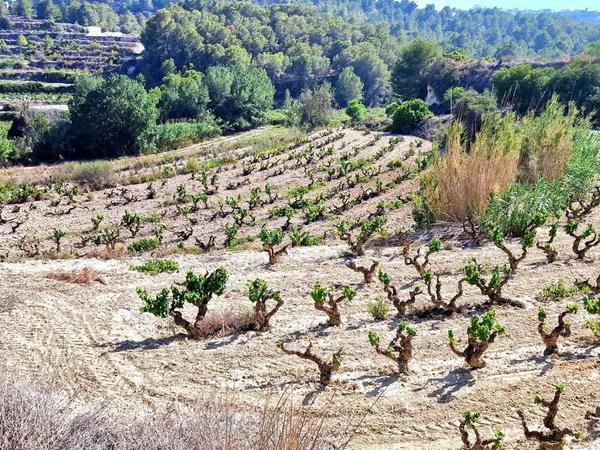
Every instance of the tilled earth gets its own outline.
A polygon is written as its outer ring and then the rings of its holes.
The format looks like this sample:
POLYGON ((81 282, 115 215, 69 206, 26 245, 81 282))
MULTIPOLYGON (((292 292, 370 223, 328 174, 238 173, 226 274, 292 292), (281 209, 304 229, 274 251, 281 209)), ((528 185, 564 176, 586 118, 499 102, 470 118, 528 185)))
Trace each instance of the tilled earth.
MULTIPOLYGON (((369 330, 378 330, 386 343, 393 337, 398 321, 392 307, 383 321, 375 322, 367 310, 366 302, 384 293, 379 280, 365 286, 361 276, 346 267, 348 247, 328 235, 322 245, 290 249, 279 264, 271 267, 255 242, 236 250, 217 249, 205 254, 178 253, 168 256, 180 262, 181 273, 150 276, 129 269, 149 258, 129 255, 107 260, 85 257, 61 259, 49 254, 27 259, 9 245, 16 240, 5 224, 4 244, 11 251, 7 262, 0 263, 0 289, 3 305, 0 315, 0 356, 5 367, 39 376, 55 375, 81 402, 106 402, 116 409, 129 412, 132 406, 153 409, 176 402, 190 403, 210 390, 234 390, 238 401, 250 405, 285 392, 314 412, 328 410, 328 433, 341 437, 356 429, 352 445, 356 449, 460 449, 459 421, 466 410, 482 413, 479 428, 486 438, 497 428, 505 431, 508 449, 536 448, 524 439, 516 410, 522 407, 532 427, 542 427, 543 409, 532 402, 536 393, 551 399, 556 384, 566 384, 556 423, 582 431, 585 437, 570 448, 600 448, 595 431, 587 429, 584 413, 600 405, 600 345, 583 326, 591 317, 581 309, 572 319, 572 336, 559 340, 560 357, 543 357, 543 345, 537 333, 537 307, 543 304, 551 327, 567 303, 580 302, 579 296, 555 302, 538 300, 537 295, 546 284, 563 279, 570 287, 575 279, 596 278, 600 273, 600 249, 593 249, 585 261, 575 260, 570 250, 571 238, 559 232, 557 262, 548 265, 541 251, 533 250, 504 289, 507 297, 525 303, 524 309, 504 305, 497 308, 498 321, 506 327, 506 335, 498 338, 485 354, 487 367, 472 372, 447 346, 447 330, 453 329, 464 345, 470 316, 484 311, 485 298, 470 285, 458 303, 465 306, 461 312, 449 317, 422 312, 431 306, 422 296, 410 310, 407 319, 417 330, 410 376, 395 377, 393 362, 375 353, 366 336, 369 330), (264 333, 249 331, 198 341, 189 340, 168 320, 140 313, 136 286, 154 292, 181 280, 187 270, 202 272, 224 266, 231 272, 225 295, 209 303, 211 312, 232 310, 242 313, 252 308, 246 296, 246 283, 259 276, 280 292, 285 303, 272 320, 272 330, 264 333), (359 293, 351 303, 342 305, 342 326, 326 327, 326 316, 315 309, 308 293, 316 281, 329 286, 352 285, 359 293), (319 389, 316 366, 278 351, 274 343, 281 338, 292 348, 304 349, 311 341, 317 353, 326 356, 341 348, 344 361, 331 386, 319 389), (80 270, 86 266, 98 272, 101 280, 86 286, 48 279, 49 273, 80 270)), ((413 252, 433 234, 444 238, 444 250, 430 258, 433 271, 445 271, 443 293, 452 296, 464 262, 473 256, 486 265, 505 262, 505 255, 489 243, 478 249, 457 238, 459 231, 449 227, 414 236, 413 252)), ((39 200, 23 226, 30 234, 36 229, 41 236, 56 226, 83 232, 94 214, 103 209, 114 223, 127 206, 106 210, 103 192, 95 192, 85 206, 59 219, 50 219, 42 213, 50 200, 39 200)), ((405 297, 417 278, 415 269, 405 265, 397 238, 377 238, 359 261, 364 266, 377 259, 405 297)), ((158 199, 137 202, 127 208, 146 213, 161 206, 187 175, 167 181, 158 199)), ((380 199, 374 198, 345 212, 347 218, 360 217, 373 210, 380 199)), ((410 221, 406 208, 390 211, 389 232, 410 221)), ((193 232, 199 237, 217 232, 218 224, 203 222, 202 212, 193 232)), ((274 186, 292 186, 306 180, 289 172, 274 186)), ((309 225, 315 234, 333 228, 327 220, 309 225)), ((366 142, 371 138, 353 130, 344 137, 366 142)), ((401 195, 411 181, 383 195, 401 195)), ((600 210, 585 219, 600 226, 600 210)), ((53 248, 48 235, 42 243, 47 253, 53 248)), ((239 191, 246 194, 250 187, 265 183, 262 178, 239 191)), ((409 149, 406 141, 397 151, 409 149)), ((143 184, 130 189, 144 191, 143 184)), ((68 249, 76 237, 64 243, 68 249)), ((249 227, 243 233, 256 231, 249 227)))

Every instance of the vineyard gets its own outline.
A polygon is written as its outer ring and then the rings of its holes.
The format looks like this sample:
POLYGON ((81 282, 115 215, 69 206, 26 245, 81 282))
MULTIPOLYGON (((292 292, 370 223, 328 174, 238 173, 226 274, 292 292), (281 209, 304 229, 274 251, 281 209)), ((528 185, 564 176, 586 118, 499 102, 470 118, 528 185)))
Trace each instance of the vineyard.
POLYGON ((66 104, 72 92, 75 79, 79 76, 87 74, 96 74, 115 69, 125 61, 134 57, 141 52, 142 48, 136 37, 117 33, 106 33, 98 32, 94 29, 73 24, 57 23, 14 16, 4 16, 0 32, 0 101, 13 105, 26 101, 32 104, 66 104))
MULTIPOLYGON (((600 226, 600 192, 597 188, 552 225, 527 223, 522 239, 493 235, 486 239, 471 221, 461 226, 439 222, 430 229, 415 231, 412 210, 420 176, 429 166, 433 143, 418 138, 344 128, 308 133, 268 127, 164 153, 106 161, 0 169, 0 285, 2 292, 0 355, 7 369, 60 378, 64 388, 83 404, 109 403, 116 411, 153 411, 178 403, 189 404, 210 392, 235 392, 236 400, 250 410, 267 397, 288 396, 315 416, 327 415, 323 423, 328 438, 338 443, 352 438, 348 448, 443 449, 543 448, 599 448, 599 350, 600 238, 593 227, 600 226)), ((23 80, 56 84, 35 71, 47 66, 31 62, 23 80)), ((68 69, 93 69, 76 64, 68 69)))

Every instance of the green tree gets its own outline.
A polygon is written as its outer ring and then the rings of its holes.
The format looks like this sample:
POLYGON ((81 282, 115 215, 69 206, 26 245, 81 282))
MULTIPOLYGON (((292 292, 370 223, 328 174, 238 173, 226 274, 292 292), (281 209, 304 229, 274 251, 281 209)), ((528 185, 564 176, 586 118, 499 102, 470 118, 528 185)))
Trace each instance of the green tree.
POLYGON ((494 74, 492 80, 497 100, 499 105, 508 104, 512 105, 517 113, 523 115, 532 110, 536 110, 545 105, 551 93, 551 84, 555 71, 553 68, 534 68, 530 65, 526 64, 503 69, 494 74))
POLYGON ((598 121, 598 115, 597 113, 600 108, 600 66, 598 62, 588 57, 579 57, 572 60, 556 72, 551 82, 553 90, 558 94, 561 101, 566 104, 572 100, 579 107, 589 114, 594 114, 594 118, 598 121))
POLYGON ((392 85, 394 94, 402 99, 425 98, 427 94, 427 78, 434 63, 440 59, 442 55, 441 49, 437 43, 421 39, 416 39, 404 48, 401 53, 400 58, 395 65, 392 74, 392 85))
POLYGON ((232 67, 216 66, 210 68, 207 73, 206 81, 210 97, 210 105, 216 115, 222 119, 233 129, 246 129, 264 123, 268 110, 272 108, 274 95, 274 88, 264 69, 236 66, 232 67))
POLYGON ((330 119, 332 98, 331 87, 329 83, 323 83, 322 85, 313 88, 304 90, 299 97, 299 108, 301 123, 306 126, 313 128, 326 125, 330 119))
POLYGON ((31 0, 16 0, 13 13, 16 15, 25 17, 30 18, 33 16, 33 6, 31 0))
POLYGON ((200 72, 189 70, 184 75, 176 74, 172 74, 165 77, 160 88, 160 100, 158 105, 160 109, 160 115, 162 120, 173 119, 197 119, 202 117, 206 112, 209 99, 208 89, 203 81, 203 76, 200 72))
POLYGON ((74 157, 86 159, 112 157, 138 153, 143 150, 151 148, 153 144, 153 133, 158 115, 157 98, 146 91, 141 83, 122 75, 116 75, 103 80, 98 78, 84 79, 78 82, 72 99, 69 104, 70 116, 72 124, 71 133, 74 157))
POLYGON ((335 87, 335 100, 340 107, 346 107, 351 100, 356 100, 361 101, 363 98, 363 83, 359 77, 354 73, 354 69, 351 67, 347 67, 343 69, 338 78, 335 87))
POLYGON ((40 0, 36 5, 36 17, 41 20, 53 20, 60 15, 60 11, 58 7, 54 5, 53 0, 40 0))

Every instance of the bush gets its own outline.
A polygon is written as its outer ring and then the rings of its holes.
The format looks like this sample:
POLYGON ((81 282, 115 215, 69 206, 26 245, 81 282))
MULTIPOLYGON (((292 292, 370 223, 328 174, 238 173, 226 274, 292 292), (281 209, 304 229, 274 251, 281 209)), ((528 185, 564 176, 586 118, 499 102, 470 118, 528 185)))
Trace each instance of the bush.
POLYGON ((565 281, 561 279, 557 281, 547 284, 542 290, 537 297, 541 300, 546 300, 559 301, 566 298, 574 296, 577 292, 577 288, 570 288, 566 286, 565 281))
POLYGON ((355 125, 364 122, 366 114, 366 108, 361 101, 357 100, 351 100, 348 105, 345 111, 350 118, 351 119, 351 123, 355 125))
POLYGON ((179 265, 176 261, 168 259, 153 259, 148 261, 143 264, 131 267, 131 270, 143 273, 154 275, 161 273, 174 273, 179 272, 179 265))
POLYGON ((165 288, 153 297, 144 289, 138 288, 136 292, 144 304, 140 309, 141 312, 147 312, 161 318, 172 317, 176 325, 184 328, 190 337, 197 339, 203 337, 201 323, 208 310, 207 306, 212 297, 223 295, 229 275, 223 266, 214 271, 200 276, 191 271, 187 273, 184 283, 165 288), (191 322, 184 318, 181 311, 187 302, 198 308, 195 320, 191 322))
POLYGON ((519 158, 520 136, 516 129, 514 116, 510 115, 503 117, 489 115, 468 153, 462 142, 464 127, 456 122, 448 128, 445 138, 445 158, 437 154, 431 169, 420 179, 425 203, 437 220, 462 222, 469 212, 478 216, 486 209, 492 193, 498 191, 502 192, 516 180, 519 158))
POLYGON ((332 98, 331 87, 327 82, 321 85, 312 89, 304 90, 301 94, 298 101, 298 105, 301 123, 309 128, 313 128, 327 125, 330 119, 332 98))
POLYGON ((423 119, 434 116, 426 102, 420 99, 413 99, 401 103, 395 110, 392 117, 392 130, 396 133, 406 133, 411 132, 423 119))
POLYGON ((367 309, 375 321, 380 321, 384 320, 389 310, 389 306, 387 301, 385 300, 383 296, 378 296, 374 299, 372 299, 367 302, 367 309))
POLYGON ((159 248, 161 244, 161 240, 158 238, 143 238, 133 241, 128 247, 128 251, 139 254, 159 248))
POLYGON ((201 117, 205 114, 209 100, 208 88, 204 82, 204 77, 202 73, 192 70, 188 70, 183 75, 175 73, 167 75, 163 80, 160 90, 160 99, 159 104, 161 120, 176 119, 197 119, 201 117))

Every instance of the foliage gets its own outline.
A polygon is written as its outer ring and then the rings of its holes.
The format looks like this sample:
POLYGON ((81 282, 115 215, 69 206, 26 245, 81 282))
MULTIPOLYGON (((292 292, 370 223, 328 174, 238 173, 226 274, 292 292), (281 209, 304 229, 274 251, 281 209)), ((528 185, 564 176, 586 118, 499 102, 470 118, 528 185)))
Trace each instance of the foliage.
POLYGON ((517 112, 522 115, 526 114, 530 111, 535 111, 543 107, 549 98, 551 91, 550 87, 555 70, 549 67, 535 68, 528 64, 524 64, 502 69, 494 74, 492 80, 498 103, 503 105, 507 104, 512 105, 517 112))
POLYGON ((570 288, 566 286, 565 281, 561 279, 550 283, 544 286, 540 293, 538 294, 538 298, 542 300, 560 301, 560 300, 574 296, 577 292, 577 288, 570 288))
POLYGON ((374 299, 370 299, 367 303, 367 309, 375 321, 380 321, 384 320, 389 310, 389 306, 387 301, 385 300, 383 296, 378 296, 374 299))
POLYGON ((161 239, 156 237, 150 238, 151 237, 142 238, 132 241, 128 246, 128 250, 133 253, 137 253, 139 254, 154 250, 160 247, 161 243, 161 239))
POLYGON ((187 272, 183 285, 173 285, 169 288, 165 288, 153 297, 144 289, 138 288, 136 292, 144 304, 140 309, 142 313, 147 312, 159 317, 164 318, 170 315, 174 318, 176 324, 184 328, 192 338, 199 338, 201 334, 199 326, 207 311, 207 304, 212 298, 223 294, 229 274, 225 268, 221 267, 212 272, 208 272, 204 275, 198 275, 191 271, 187 272), (189 303, 197 307, 198 311, 195 321, 192 323, 183 318, 180 310, 183 309, 185 303, 189 303))
POLYGON ((168 74, 162 81, 160 88, 160 99, 158 105, 160 112, 160 117, 162 120, 175 119, 199 119, 206 114, 209 97, 208 89, 204 82, 204 76, 199 72, 190 69, 183 74, 168 74))
POLYGON ((210 67, 206 73, 205 81, 207 85, 210 98, 209 106, 215 115, 226 123, 230 129, 243 130, 265 123, 267 116, 267 111, 272 107, 274 92, 273 86, 264 69, 235 65, 230 67, 218 66, 210 67))
POLYGON ((134 154, 154 147, 153 131, 158 115, 155 97, 147 93, 141 84, 122 75, 116 75, 103 80, 99 79, 92 79, 77 83, 75 95, 69 105, 71 124, 71 143, 73 147, 72 153, 63 156, 67 157, 85 159, 112 157, 134 154))
POLYGON ((332 100, 331 87, 327 82, 320 85, 320 86, 305 90, 301 94, 299 98, 299 106, 300 120, 302 124, 310 128, 320 127, 327 125, 331 112, 331 106, 332 100))
POLYGON ((401 103, 395 109, 392 118, 392 130, 396 133, 407 133, 413 131, 416 126, 423 120, 434 115, 433 114, 426 103, 420 99, 412 99, 401 103))
POLYGON ((494 308, 490 308, 481 316, 474 316, 471 321, 467 331, 468 336, 484 342, 489 342, 492 332, 496 331, 500 334, 505 333, 504 327, 496 321, 496 311, 494 308))
POLYGON ((427 92, 427 76, 434 63, 442 56, 441 48, 434 42, 421 39, 416 39, 402 49, 399 60, 395 64, 392 75, 392 85, 394 94, 403 100, 418 99, 425 99, 427 92))
POLYGON ((156 126, 156 147, 158 151, 164 151, 177 149, 183 146, 201 141, 205 139, 217 136, 221 132, 221 128, 210 118, 206 118, 198 122, 181 122, 163 123, 156 126))
POLYGON ((366 114, 366 107, 358 100, 351 100, 346 108, 345 112, 350 118, 353 125, 359 124, 364 122, 366 114))
POLYGON ((176 261, 168 259, 151 259, 140 265, 135 265, 131 267, 131 270, 143 273, 154 275, 162 273, 175 273, 180 271, 179 265, 176 261))
POLYGON ((339 107, 343 108, 347 107, 352 100, 358 101, 359 104, 363 98, 363 91, 364 85, 361 79, 355 73, 354 68, 350 66, 343 69, 339 75, 335 87, 335 100, 339 107))

